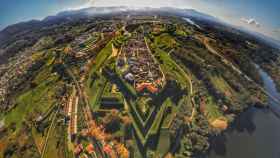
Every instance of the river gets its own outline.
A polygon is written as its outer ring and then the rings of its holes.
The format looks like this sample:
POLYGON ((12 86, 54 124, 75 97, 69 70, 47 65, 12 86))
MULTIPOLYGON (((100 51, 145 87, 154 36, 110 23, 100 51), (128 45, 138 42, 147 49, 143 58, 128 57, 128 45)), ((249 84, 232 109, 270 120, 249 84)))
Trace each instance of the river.
MULTIPOLYGON (((251 108, 245 112, 240 115, 234 122, 231 128, 230 128, 225 132, 223 134, 216 137, 211 141, 211 149, 208 157, 211 158, 280 158, 280 105, 275 103, 271 99, 269 100, 270 108, 266 109, 251 108)), ((275 85, 273 81, 263 70, 259 69, 260 74, 264 82, 265 89, 274 97, 280 99, 280 94, 276 91, 275 85)))

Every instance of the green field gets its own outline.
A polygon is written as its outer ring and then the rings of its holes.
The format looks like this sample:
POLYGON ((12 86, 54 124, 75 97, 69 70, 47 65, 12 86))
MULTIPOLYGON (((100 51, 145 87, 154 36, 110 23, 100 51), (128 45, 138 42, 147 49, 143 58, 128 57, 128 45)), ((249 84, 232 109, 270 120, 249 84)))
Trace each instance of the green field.
POLYGON ((62 82, 57 82, 58 76, 54 74, 49 73, 49 76, 47 72, 50 72, 50 69, 46 68, 46 70, 41 71, 41 73, 35 78, 34 83, 38 84, 36 87, 25 92, 24 92, 17 98, 15 106, 5 117, 5 121, 6 125, 8 125, 12 123, 16 123, 19 129, 21 125, 24 120, 29 119, 27 118, 37 113, 42 113, 46 112, 49 107, 53 105, 56 101, 56 97, 55 99, 57 89, 61 86, 62 82))
POLYGON ((112 44, 110 41, 98 54, 95 60, 96 61, 94 65, 92 67, 88 76, 87 82, 86 91, 89 97, 89 100, 91 107, 95 109, 97 107, 95 107, 98 100, 101 96, 103 92, 103 90, 106 84, 106 80, 100 71, 106 61, 111 54, 112 52, 112 44), (93 76, 97 79, 96 80, 92 80, 93 76))

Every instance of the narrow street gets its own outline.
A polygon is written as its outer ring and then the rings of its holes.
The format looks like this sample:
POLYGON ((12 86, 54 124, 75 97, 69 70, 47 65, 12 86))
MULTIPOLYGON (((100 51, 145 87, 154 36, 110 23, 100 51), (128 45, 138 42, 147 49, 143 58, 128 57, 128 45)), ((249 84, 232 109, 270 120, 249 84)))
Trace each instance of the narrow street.
MULTIPOLYGON (((148 39, 144 38, 145 43, 149 53, 150 53, 154 61, 157 63, 160 65, 159 63, 158 62, 158 61, 154 56, 154 55, 151 50, 147 42, 147 40, 148 39)), ((166 77, 161 67, 161 66, 159 66, 159 68, 161 72, 162 76, 162 80, 164 81, 163 85, 167 84, 166 83, 166 77)))

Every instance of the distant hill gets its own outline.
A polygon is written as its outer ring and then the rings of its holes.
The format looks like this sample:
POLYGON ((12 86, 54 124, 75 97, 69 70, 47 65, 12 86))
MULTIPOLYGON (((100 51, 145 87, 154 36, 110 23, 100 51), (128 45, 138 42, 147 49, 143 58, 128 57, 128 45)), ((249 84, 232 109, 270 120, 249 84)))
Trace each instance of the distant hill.
MULTIPOLYGON (((33 20, 25 22, 18 23, 7 27, 0 32, 0 58, 1 56, 0 62, 18 52, 24 49, 33 45, 43 36, 50 35, 55 33, 51 30, 57 26, 69 23, 73 23, 82 19, 90 17, 114 14, 139 14, 148 15, 155 14, 166 15, 170 15, 182 17, 186 17, 206 22, 210 22, 214 23, 220 27, 232 27, 228 30, 236 29, 241 30, 245 33, 249 34, 270 45, 274 47, 280 48, 280 42, 259 33, 251 32, 246 30, 246 31, 224 23, 218 19, 214 17, 197 11, 192 9, 182 9, 166 7, 158 8, 152 8, 148 7, 142 8, 130 8, 122 6, 120 7, 92 7, 79 10, 73 10, 65 11, 61 12, 56 15, 47 17, 40 21, 38 20, 33 20)), ((63 33, 62 31, 56 33, 63 33)))
POLYGON ((51 24, 63 19, 65 20, 81 18, 88 16, 90 16, 119 13, 129 13, 134 14, 132 13, 136 11, 138 13, 140 12, 149 14, 157 12, 158 13, 159 12, 167 14, 180 16, 185 17, 193 17, 206 19, 214 21, 220 21, 216 18, 211 16, 197 11, 192 9, 181 9, 165 7, 161 8, 150 8, 148 7, 144 8, 140 8, 116 7, 90 7, 92 8, 87 8, 79 10, 73 10, 65 11, 61 12, 56 15, 52 16, 49 16, 45 18, 41 21, 37 20, 33 20, 25 22, 23 22, 11 25, 0 31, 0 45, 3 43, 4 37, 13 34, 17 33, 24 30, 28 30, 34 28, 46 26, 46 24, 51 24))

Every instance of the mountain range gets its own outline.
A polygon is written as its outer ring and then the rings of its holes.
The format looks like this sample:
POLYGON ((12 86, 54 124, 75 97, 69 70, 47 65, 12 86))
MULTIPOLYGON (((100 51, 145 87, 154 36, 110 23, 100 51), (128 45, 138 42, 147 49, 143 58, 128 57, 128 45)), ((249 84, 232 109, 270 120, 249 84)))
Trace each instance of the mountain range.
POLYGON ((132 14, 137 13, 145 14, 149 15, 157 13, 157 14, 178 16, 181 17, 187 17, 192 19, 205 21, 207 22, 211 22, 215 25, 222 27, 227 27, 226 30, 232 30, 243 33, 246 33, 260 40, 265 43, 270 45, 276 48, 280 49, 280 42, 272 38, 266 36, 260 33, 250 31, 246 29, 228 24, 222 21, 217 18, 207 14, 199 12, 193 9, 181 9, 168 7, 154 8, 149 7, 139 8, 131 8, 123 6, 118 7, 94 7, 86 8, 78 10, 69 10, 61 12, 53 16, 49 16, 41 20, 33 20, 25 22, 22 22, 15 24, 9 26, 0 31, 0 56, 8 46, 8 45, 12 43, 15 38, 19 38, 24 35, 32 31, 53 26, 53 24, 60 25, 58 24, 74 21, 78 19, 82 19, 88 17, 100 16, 112 14, 132 14))

